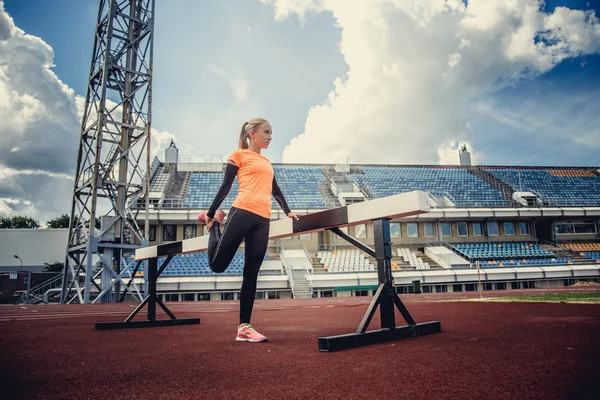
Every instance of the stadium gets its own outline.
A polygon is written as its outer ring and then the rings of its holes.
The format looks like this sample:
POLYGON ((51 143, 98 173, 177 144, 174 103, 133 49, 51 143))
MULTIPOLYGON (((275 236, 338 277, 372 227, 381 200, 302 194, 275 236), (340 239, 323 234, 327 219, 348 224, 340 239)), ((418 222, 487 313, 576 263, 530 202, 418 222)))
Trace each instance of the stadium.
MULTIPOLYGON (((427 293, 485 290, 501 290, 562 287, 582 282, 599 282, 600 274, 600 177, 596 168, 557 167, 471 166, 468 151, 464 150, 460 155, 464 165, 442 166, 329 164, 325 165, 273 164, 276 177, 293 211, 301 215, 416 190, 428 192, 433 211, 418 216, 391 221, 394 257, 392 269, 398 293, 412 293, 417 290, 427 293)), ((282 298, 372 296, 377 286, 376 262, 329 231, 270 241, 259 279, 259 298, 282 298)), ((205 227, 197 221, 197 215, 209 207, 223 179, 224 164, 215 157, 179 157, 175 142, 165 151, 164 160, 154 159, 151 175, 150 245, 163 244, 205 235, 205 227)), ((165 270, 157 285, 164 301, 237 300, 243 265, 243 248, 223 277, 209 270, 205 252, 176 256, 165 270)), ((373 228, 369 223, 344 229, 347 233, 368 245, 373 245, 373 228)), ((222 206, 226 211, 232 203, 237 189, 235 184, 222 206)), ((273 214, 274 221, 283 217, 280 211, 273 214)), ((273 210, 279 209, 273 199, 273 210)))

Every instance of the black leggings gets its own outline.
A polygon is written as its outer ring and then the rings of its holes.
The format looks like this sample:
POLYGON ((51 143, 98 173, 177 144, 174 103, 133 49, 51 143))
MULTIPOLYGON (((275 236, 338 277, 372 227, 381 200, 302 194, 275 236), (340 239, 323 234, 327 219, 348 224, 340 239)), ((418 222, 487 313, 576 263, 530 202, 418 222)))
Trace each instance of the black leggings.
POLYGON ((215 222, 212 230, 211 228, 208 249, 208 259, 211 270, 216 273, 224 272, 233 259, 241 243, 245 240, 245 260, 240 297, 240 323, 250 323, 251 316, 256 290, 258 273, 266 252, 268 243, 270 220, 248 211, 232 207, 229 212, 227 221, 221 233, 219 224, 215 222))

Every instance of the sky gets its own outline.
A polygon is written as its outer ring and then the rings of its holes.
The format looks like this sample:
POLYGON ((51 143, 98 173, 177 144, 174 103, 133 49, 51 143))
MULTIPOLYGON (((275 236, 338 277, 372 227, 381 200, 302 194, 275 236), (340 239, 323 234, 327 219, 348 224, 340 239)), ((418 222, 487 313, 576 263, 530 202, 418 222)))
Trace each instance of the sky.
MULTIPOLYGON (((153 78, 153 154, 163 158, 163 149, 174 139, 182 156, 218 155, 225 158, 236 148, 241 124, 256 116, 268 118, 273 126, 273 141, 264 154, 274 163, 335 163, 346 156, 351 163, 423 164, 458 164, 458 147, 466 143, 478 165, 591 165, 600 161, 600 1, 485 0, 204 0, 156 1, 153 78)), ((27 214, 43 221, 70 211, 82 108, 85 99, 99 0, 0 0, 0 215, 27 214)))

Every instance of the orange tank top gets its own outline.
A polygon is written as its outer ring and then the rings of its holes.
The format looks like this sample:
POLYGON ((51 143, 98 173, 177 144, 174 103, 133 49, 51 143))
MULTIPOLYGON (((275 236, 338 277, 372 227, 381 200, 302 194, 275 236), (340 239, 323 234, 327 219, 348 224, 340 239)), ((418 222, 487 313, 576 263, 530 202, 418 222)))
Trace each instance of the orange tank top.
POLYGON ((229 158, 238 168, 237 177, 239 185, 238 195, 231 206, 254 213, 270 220, 271 212, 272 184, 274 175, 274 171, 270 162, 267 158, 253 151, 246 149, 238 149, 231 154, 229 158))

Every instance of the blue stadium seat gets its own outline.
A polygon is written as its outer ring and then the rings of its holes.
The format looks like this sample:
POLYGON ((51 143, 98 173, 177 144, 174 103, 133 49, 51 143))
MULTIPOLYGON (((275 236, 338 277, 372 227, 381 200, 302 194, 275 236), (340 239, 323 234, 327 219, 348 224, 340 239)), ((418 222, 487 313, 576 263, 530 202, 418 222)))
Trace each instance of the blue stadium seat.
POLYGON ((361 168, 365 174, 354 173, 349 175, 361 185, 365 185, 375 197, 384 197, 416 190, 426 191, 435 196, 441 196, 450 195, 457 207, 507 207, 508 205, 503 199, 499 190, 479 178, 464 168, 454 167, 404 167, 400 166, 378 167, 370 166, 361 168))
POLYGON ((600 206, 600 177, 591 171, 582 169, 578 170, 568 169, 549 169, 501 168, 491 168, 487 167, 485 170, 517 191, 528 191, 541 196, 546 205, 555 206, 600 206))
POLYGON ((526 265, 544 265, 560 263, 565 263, 564 260, 569 261, 570 259, 556 258, 554 253, 537 245, 524 242, 504 242, 500 243, 476 243, 452 244, 453 248, 473 262, 478 261, 483 262, 482 265, 486 266, 504 264, 504 266, 511 265, 515 266, 526 265), (560 259, 560 262, 555 261, 560 259))
MULTIPOLYGON (((326 207, 326 203, 318 190, 319 184, 324 182, 325 178, 321 167, 291 167, 274 166, 275 177, 287 201, 290 208, 300 208, 317 209, 326 207)), ((223 172, 218 173, 204 172, 192 173, 184 202, 184 207, 204 209, 209 208, 221 185, 224 176, 223 172)), ((239 186, 236 178, 229 194, 220 207, 226 209, 230 208, 238 193, 239 186)), ((271 203, 274 209, 279 208, 274 198, 271 203)))

